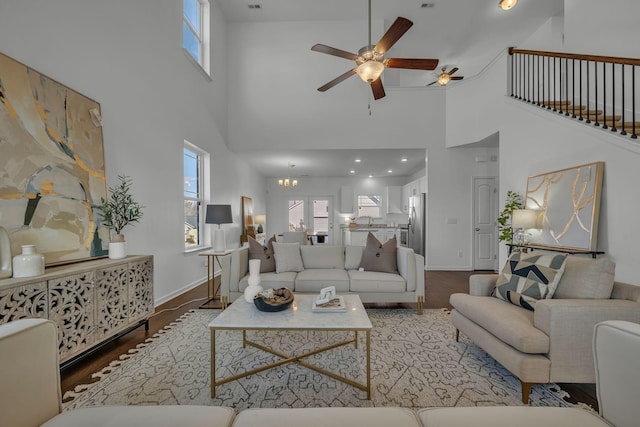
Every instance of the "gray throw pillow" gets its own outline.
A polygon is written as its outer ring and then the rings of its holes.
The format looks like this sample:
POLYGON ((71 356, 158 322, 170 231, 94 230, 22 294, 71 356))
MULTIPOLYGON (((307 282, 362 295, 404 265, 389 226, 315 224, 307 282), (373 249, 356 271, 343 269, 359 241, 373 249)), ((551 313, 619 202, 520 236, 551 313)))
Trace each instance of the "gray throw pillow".
POLYGON ((381 244, 375 236, 369 231, 367 238, 367 243, 363 253, 362 260, 359 267, 367 271, 371 271, 393 273, 398 273, 397 264, 397 241, 395 236, 383 244, 381 244))
POLYGON ((250 236, 248 236, 249 248, 249 259, 257 259, 261 260, 260 267, 260 273, 276 272, 276 267, 273 249, 273 242, 275 242, 275 236, 269 239, 267 247, 265 247, 250 236))
POLYGON ((281 243, 275 242, 273 245, 276 264, 276 273, 291 272, 299 272, 304 270, 300 249, 300 243, 281 243))

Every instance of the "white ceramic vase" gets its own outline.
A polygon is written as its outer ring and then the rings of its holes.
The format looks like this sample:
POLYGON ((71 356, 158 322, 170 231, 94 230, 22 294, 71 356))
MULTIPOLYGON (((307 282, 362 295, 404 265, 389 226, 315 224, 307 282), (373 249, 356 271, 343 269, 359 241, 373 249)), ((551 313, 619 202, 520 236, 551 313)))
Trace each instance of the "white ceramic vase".
POLYGON ((249 272, 248 285, 244 292, 245 300, 249 303, 253 303, 253 300, 256 295, 264 289, 260 285, 261 280, 260 273, 260 265, 261 261, 258 259, 249 260, 249 272))
POLYGON ((44 256, 36 252, 36 248, 35 245, 22 245, 22 253, 13 257, 13 277, 30 277, 44 274, 44 256))
POLYGON ((112 259, 121 259, 126 257, 127 256, 126 247, 126 242, 110 242, 109 245, 109 258, 112 259))

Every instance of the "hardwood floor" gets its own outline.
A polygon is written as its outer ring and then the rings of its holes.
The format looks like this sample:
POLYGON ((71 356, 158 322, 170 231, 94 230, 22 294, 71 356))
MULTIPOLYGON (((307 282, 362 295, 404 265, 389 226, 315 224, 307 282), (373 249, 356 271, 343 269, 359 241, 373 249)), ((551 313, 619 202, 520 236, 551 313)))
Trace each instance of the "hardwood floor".
MULTIPOLYGON (((189 310, 198 307, 207 297, 207 287, 203 284, 187 292, 156 308, 156 313, 149 321, 149 330, 145 331, 144 327, 140 327, 128 334, 108 344, 87 358, 67 368, 61 372, 61 387, 63 393, 69 390, 73 390, 76 385, 87 384, 95 381, 91 375, 107 366, 110 362, 138 345, 189 310)), ((425 271, 425 308, 452 308, 449 303, 449 296, 454 293, 468 291, 468 279, 471 274, 493 273, 489 271, 425 271)), ((584 403, 598 410, 595 384, 559 384, 561 388, 572 396, 566 400, 572 403, 584 403)), ((415 304, 364 304, 368 307, 394 307, 415 308, 415 304)))

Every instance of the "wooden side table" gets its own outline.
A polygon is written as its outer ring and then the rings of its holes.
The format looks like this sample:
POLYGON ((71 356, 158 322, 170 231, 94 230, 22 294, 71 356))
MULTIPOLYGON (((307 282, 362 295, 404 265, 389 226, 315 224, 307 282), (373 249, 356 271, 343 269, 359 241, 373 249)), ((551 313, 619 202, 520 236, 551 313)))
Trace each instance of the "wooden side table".
POLYGON ((222 267, 219 258, 227 255, 231 253, 231 250, 219 252, 203 252, 198 255, 207 257, 207 280, 208 300, 198 307, 201 309, 225 309, 228 303, 225 296, 223 299, 219 294, 221 286, 215 287, 215 264, 216 262, 222 271, 222 267), (219 304, 215 303, 220 300, 219 304))

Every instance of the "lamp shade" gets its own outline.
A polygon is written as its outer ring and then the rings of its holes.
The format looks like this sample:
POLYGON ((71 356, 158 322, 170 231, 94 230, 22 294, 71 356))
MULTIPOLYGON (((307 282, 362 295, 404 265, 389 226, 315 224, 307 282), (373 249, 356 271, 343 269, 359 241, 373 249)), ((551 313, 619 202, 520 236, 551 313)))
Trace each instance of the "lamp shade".
POLYGON ((266 222, 266 215, 264 214, 256 214, 254 220, 255 223, 258 224, 265 224, 266 222))
POLYGON ((231 205, 207 205, 205 223, 210 224, 224 224, 233 223, 232 216, 231 205))
POLYGON ((513 211, 511 224, 512 228, 533 229, 538 228, 537 221, 539 212, 535 210, 527 209, 517 209, 513 211))

